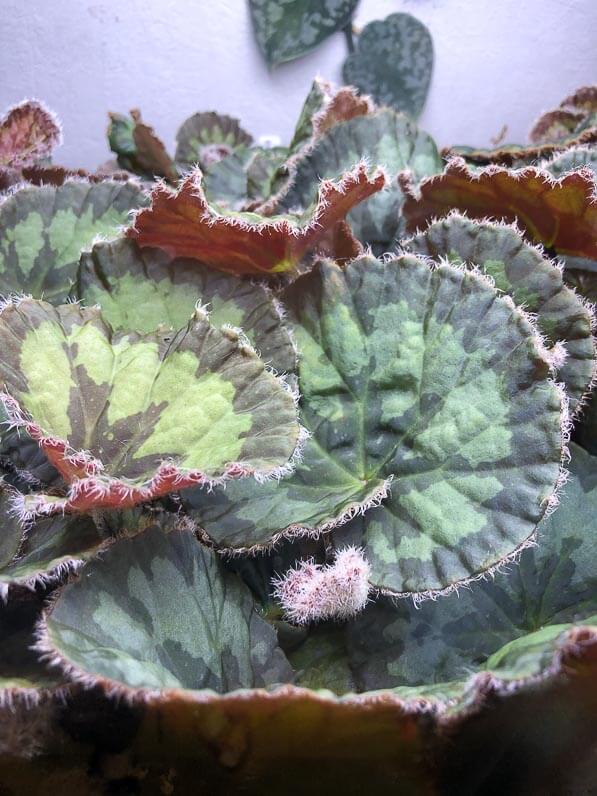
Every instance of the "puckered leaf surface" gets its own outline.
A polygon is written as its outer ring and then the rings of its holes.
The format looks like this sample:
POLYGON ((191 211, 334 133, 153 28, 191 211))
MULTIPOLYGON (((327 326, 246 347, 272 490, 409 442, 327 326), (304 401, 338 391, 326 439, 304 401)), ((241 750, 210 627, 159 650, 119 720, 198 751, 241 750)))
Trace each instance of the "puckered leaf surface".
POLYGON ((279 0, 249 0, 249 6, 256 39, 260 49, 270 66, 298 58, 312 50, 332 34, 342 29, 349 23, 357 4, 358 0, 292 0, 280 3, 279 0))
POLYGON ((395 182, 396 173, 409 168, 417 180, 441 170, 441 162, 434 142, 427 134, 419 130, 407 117, 387 108, 371 114, 357 117, 333 126, 315 142, 295 164, 293 178, 288 189, 280 198, 277 205, 277 212, 286 212, 295 207, 307 208, 315 199, 320 178, 335 178, 364 158, 385 168, 390 176, 388 189, 360 204, 349 213, 348 220, 360 241, 379 249, 387 249, 399 230, 399 210, 404 196, 395 182))
POLYGON ((271 197, 278 177, 278 171, 284 164, 288 154, 285 147, 266 148, 241 146, 226 157, 212 164, 204 174, 204 188, 207 199, 225 208, 235 210, 256 210, 271 197))
POLYGON ((47 108, 37 101, 24 101, 10 109, 0 121, 0 167, 17 169, 34 164, 37 160, 49 156, 53 148, 61 143, 61 132, 58 120, 47 108))
POLYGON ((597 176, 597 146, 593 147, 580 146, 571 148, 555 156, 551 159, 543 162, 541 166, 555 177, 558 178, 571 171, 575 171, 581 168, 589 168, 597 176))
POLYGON ((225 213, 209 205, 202 188, 200 171, 193 172, 181 182, 179 189, 175 192, 158 185, 152 193, 152 206, 137 213, 134 226, 126 232, 141 245, 161 248, 173 257, 180 256, 196 258, 217 269, 237 274, 279 273, 294 269, 303 257, 332 235, 335 226, 357 204, 383 188, 385 184, 385 177, 379 169, 369 173, 365 165, 361 164, 345 173, 337 183, 327 180, 320 181, 316 202, 302 213, 273 216, 268 218, 252 213, 225 213))
POLYGON ((252 136, 241 127, 238 119, 211 111, 197 113, 185 120, 177 132, 176 139, 177 145, 175 155, 176 162, 186 168, 191 168, 198 164, 204 169, 228 156, 239 146, 249 146, 253 140, 252 136))
POLYGON ((424 24, 408 13, 395 13, 382 20, 375 20, 364 27, 358 39, 356 51, 348 55, 343 68, 344 82, 354 85, 361 91, 372 96, 378 103, 391 106, 414 117, 419 115, 425 103, 433 69, 433 45, 430 33, 424 24))
POLYGON ((0 366, 5 406, 13 422, 32 436, 71 485, 67 498, 26 501, 32 511, 84 510, 93 506, 130 506, 192 483, 202 483, 228 476, 272 474, 287 463, 296 446, 299 432, 293 398, 276 377, 268 373, 256 353, 240 343, 237 332, 213 328, 204 312, 197 311, 187 326, 175 334, 158 332, 145 336, 112 332, 98 311, 67 304, 56 309, 44 302, 27 299, 5 307, 0 316, 0 345, 4 353, 0 366))
POLYGON ((514 227, 486 222, 476 222, 454 213, 443 220, 433 223, 423 232, 402 244, 406 250, 436 258, 447 258, 456 263, 463 262, 479 268, 494 280, 496 287, 511 296, 515 302, 537 316, 537 323, 549 346, 553 346, 560 341, 565 343, 567 355, 564 365, 558 369, 558 379, 565 383, 573 413, 577 408, 593 375, 595 354, 592 332, 592 314, 579 297, 564 284, 562 273, 556 265, 542 256, 536 248, 526 243, 514 227))
POLYGON ((100 304, 104 318, 116 330, 148 333, 163 325, 178 329, 186 326, 198 303, 209 308, 211 323, 217 326, 229 325, 241 328, 264 361, 280 372, 293 372, 296 366, 296 355, 290 334, 283 324, 278 306, 267 289, 263 286, 216 271, 194 260, 180 258, 172 260, 160 249, 140 249, 134 241, 121 239, 113 243, 96 245, 91 252, 82 255, 76 293, 87 305, 100 304))
POLYGON ((74 281, 81 251, 90 247, 97 235, 113 238, 127 221, 130 211, 146 203, 145 195, 139 187, 131 183, 106 181, 101 183, 69 182, 59 187, 27 187, 8 197, 0 206, 0 294, 25 293, 59 302, 66 298, 74 281))
POLYGON ((237 576, 225 570, 214 552, 200 545, 191 530, 173 530, 167 533, 156 526, 134 539, 118 541, 102 557, 86 565, 80 580, 65 587, 47 619, 45 644, 62 658, 63 666, 89 678, 108 678, 130 687, 208 689, 222 693, 236 689, 262 687, 292 680, 292 672, 277 642, 275 630, 261 619, 248 589, 237 576))
MULTIPOLYGON (((382 600, 370 605, 352 622, 342 625, 327 623, 312 629, 306 641, 286 653, 298 672, 298 683, 342 692, 457 682, 467 679, 473 671, 489 667, 501 677, 536 675, 552 663, 557 640, 571 623, 596 621, 597 599, 597 460, 576 446, 572 446, 571 476, 564 490, 560 509, 539 525, 539 546, 523 551, 519 563, 491 580, 481 581, 435 602, 426 602, 416 607, 409 601, 382 600), (517 664, 506 672, 506 658, 511 664, 516 651, 517 664)), ((348 532, 358 538, 358 520, 350 528, 338 530, 337 537, 343 543, 348 532)))
POLYGON ((402 179, 402 184, 408 194, 403 206, 403 212, 410 232, 422 228, 432 219, 445 215, 452 209, 464 211, 471 217, 483 219, 489 217, 517 222, 533 242, 539 242, 561 254, 597 259, 597 200, 595 196, 595 179, 588 170, 569 173, 556 180, 547 172, 531 167, 515 171, 493 166, 476 172, 470 171, 463 159, 455 158, 446 167, 443 173, 422 181, 416 191, 402 179))
POLYGON ((434 270, 417 258, 406 256, 385 264, 366 256, 342 269, 326 260, 286 289, 284 294, 300 356, 299 377, 302 422, 313 433, 295 473, 276 485, 268 484, 258 492, 246 485, 233 485, 220 494, 186 493, 196 519, 218 543, 231 547, 264 543, 282 531, 325 529, 350 513, 349 493, 353 508, 366 487, 380 495, 389 477, 391 494, 381 507, 364 514, 366 554, 373 567, 373 584, 393 592, 420 592, 447 587, 497 563, 529 538, 544 513, 558 477, 561 452, 561 398, 549 378, 549 368, 529 321, 480 277, 445 265, 434 270))

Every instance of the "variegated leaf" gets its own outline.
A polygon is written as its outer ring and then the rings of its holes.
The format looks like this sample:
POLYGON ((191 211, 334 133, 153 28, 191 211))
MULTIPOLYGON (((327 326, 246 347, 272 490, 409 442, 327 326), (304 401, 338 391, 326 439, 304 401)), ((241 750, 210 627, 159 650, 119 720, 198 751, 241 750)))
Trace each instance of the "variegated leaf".
POLYGON ((111 150, 117 154, 119 166, 150 180, 155 177, 161 177, 173 182, 177 181, 179 175, 176 166, 168 154, 162 141, 158 138, 153 129, 142 121, 140 111, 136 109, 132 109, 129 117, 115 113, 110 113, 110 124, 108 130, 108 140, 111 150))
POLYGON ((350 21, 359 0, 281 0, 249 0, 249 8, 257 42, 268 64, 272 66, 298 58, 311 51, 332 34, 344 28, 350 21))
POLYGON ((0 123, 0 168, 20 169, 50 155, 53 149, 61 143, 62 138, 60 125, 55 115, 39 102, 34 100, 26 100, 8 110, 0 123))
POLYGON ((225 570, 214 552, 198 544, 192 531, 175 529, 167 533, 155 526, 134 539, 118 541, 102 557, 91 562, 85 567, 80 580, 65 587, 45 622, 44 645, 58 657, 64 669, 91 681, 107 679, 132 688, 163 688, 208 689, 221 693, 241 688, 256 688, 292 681, 292 671, 278 646, 274 629, 261 619, 248 589, 237 576, 225 570))
POLYGON ((137 214, 134 225, 126 233, 141 245, 161 248, 173 257, 193 257, 217 269, 240 275, 293 271, 305 255, 320 247, 326 248, 336 226, 354 206, 381 190, 385 184, 385 176, 378 168, 370 173, 364 164, 359 164, 338 181, 322 180, 313 205, 308 206, 302 214, 288 214, 266 217, 253 213, 226 213, 208 204, 202 188, 200 171, 192 172, 175 192, 159 186, 153 190, 151 206, 137 214))
POLYGON ((280 372, 293 372, 296 366, 296 355, 291 337, 282 321, 278 304, 265 286, 215 271, 197 261, 180 258, 172 260, 159 249, 140 249, 134 241, 122 239, 113 243, 99 244, 81 258, 76 294, 88 305, 100 304, 103 316, 114 330, 148 333, 163 325, 178 330, 187 324, 198 303, 209 308, 211 323, 218 326, 228 325, 241 328, 264 361, 280 372))
POLYGON ((532 242, 539 242, 559 254, 597 259, 597 205, 594 176, 585 171, 571 172, 556 180, 547 172, 531 167, 515 171, 493 166, 476 172, 471 171, 462 159, 456 157, 448 163, 443 173, 422 181, 417 188, 413 187, 408 177, 404 176, 401 182, 407 194, 403 207, 408 229, 413 232, 435 218, 443 216, 453 209, 465 212, 471 217, 482 219, 489 217, 517 222, 532 242))
POLYGON ((4 353, 0 366, 5 406, 12 422, 33 437, 70 485, 67 497, 31 496, 24 498, 25 507, 32 513, 87 509, 98 506, 130 506, 191 484, 250 474, 270 476, 286 465, 296 447, 299 432, 292 394, 269 372, 255 353, 241 342, 236 332, 211 326, 204 311, 196 311, 187 327, 175 333, 158 332, 144 336, 131 333, 114 333, 96 308, 84 310, 74 304, 55 308, 44 302, 27 299, 6 306, 0 315, 0 346, 4 353))
POLYGON ((176 139, 177 145, 175 155, 175 162, 187 170, 199 165, 202 169, 206 169, 228 156, 240 146, 250 146, 253 140, 252 136, 242 128, 238 119, 211 111, 198 113, 186 119, 177 132, 176 139))
MULTIPOLYGON (((572 623, 597 621, 597 460, 576 446, 572 446, 571 474, 563 495, 560 509, 539 525, 539 546, 522 552, 518 565, 436 601, 415 605, 409 601, 380 600, 370 605, 353 621, 344 625, 330 622, 314 627, 304 641, 287 649, 288 658, 298 673, 297 683, 311 687, 330 688, 339 693, 405 687, 423 687, 432 684, 458 684, 461 691, 471 672, 490 669, 503 678, 538 675, 552 664, 558 641, 572 623)), ((337 531, 338 541, 343 545, 348 535, 358 542, 360 521, 353 521, 351 527, 337 531)))
POLYGON ((344 81, 356 87, 362 92, 370 95, 380 104, 391 106, 416 118, 421 112, 426 100, 432 73, 434 56, 432 38, 426 26, 412 15, 405 13, 395 13, 382 20, 375 20, 364 27, 358 38, 356 50, 348 55, 343 68, 344 81))
POLYGON ((537 316, 537 325, 551 348, 559 342, 564 342, 567 356, 564 364, 558 368, 558 377, 566 386, 573 413, 577 410, 595 371, 595 349, 592 332, 593 314, 580 297, 564 284, 561 270, 521 237, 514 227, 487 222, 476 222, 453 212, 447 218, 430 224, 425 231, 402 244, 407 251, 477 267, 494 280, 496 287, 513 298, 515 302, 537 316))
POLYGON ((63 301, 67 296, 74 281, 81 251, 90 248, 96 237, 114 238, 127 221, 130 211, 146 203, 145 193, 135 184, 109 181, 92 184, 82 181, 65 183, 59 187, 27 187, 6 198, 0 206, 0 294, 24 293, 57 302, 63 301))
POLYGON ((577 171, 582 168, 590 169, 597 178, 597 146, 579 146, 570 148, 548 160, 542 162, 541 167, 552 174, 555 178, 560 178, 569 172, 577 171))
POLYGON ((408 118, 389 109, 384 109, 371 114, 359 116, 332 126, 295 163, 289 188, 280 197, 276 206, 276 212, 287 212, 296 207, 307 208, 315 199, 320 179, 337 177, 362 159, 383 167, 390 177, 388 189, 361 203, 349 213, 348 220, 354 232, 362 243, 371 245, 377 252, 386 251, 399 230, 399 212, 403 199, 395 178, 399 171, 410 169, 417 180, 441 170, 441 162, 434 142, 427 134, 419 130, 408 118))
POLYGON ((366 554, 373 567, 373 584, 388 591, 417 593, 445 588, 492 566, 526 542, 544 514, 558 478, 561 453, 561 396, 549 378, 551 370, 533 326, 519 309, 478 276, 446 265, 434 269, 417 258, 407 256, 385 263, 364 256, 342 269, 329 262, 320 263, 313 272, 298 279, 283 293, 298 346, 302 421, 313 434, 305 447, 303 460, 293 475, 258 492, 248 484, 230 485, 224 494, 186 493, 185 505, 216 542, 229 548, 263 544, 282 533, 314 533, 331 528, 383 496, 391 478, 390 495, 381 507, 364 513, 366 554))

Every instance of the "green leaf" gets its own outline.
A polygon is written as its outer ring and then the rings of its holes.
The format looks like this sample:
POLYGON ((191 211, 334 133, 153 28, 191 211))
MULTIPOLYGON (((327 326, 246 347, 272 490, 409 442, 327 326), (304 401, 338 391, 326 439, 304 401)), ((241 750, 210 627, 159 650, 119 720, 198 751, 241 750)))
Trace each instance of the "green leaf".
POLYGON ((549 160, 545 161, 541 164, 542 168, 550 172, 556 179, 571 171, 575 171, 581 168, 589 168, 597 178, 597 146, 590 147, 586 146, 579 146, 570 148, 549 160))
POLYGON ((3 401, 13 424, 24 427, 71 485, 66 499, 44 497, 25 501, 32 511, 86 510, 93 506, 131 506, 193 483, 205 483, 225 477, 248 475, 274 475, 287 463, 296 446, 299 433, 293 397, 250 348, 242 344, 236 332, 211 326, 204 311, 196 311, 187 326, 174 334, 159 332, 144 336, 112 332, 97 308, 84 310, 74 304, 55 308, 44 302, 26 299, 6 306, 0 315, 0 345, 5 353, 0 365, 0 376, 4 383, 3 401))
POLYGON ((249 0, 249 6, 257 43, 269 65, 273 66, 298 58, 311 51, 332 34, 344 28, 350 21, 359 0, 249 0))
POLYGON ((269 686, 292 679, 292 671, 277 644, 275 631, 258 614, 250 593, 238 577, 225 571, 214 552, 198 544, 191 530, 173 530, 168 533, 153 527, 135 539, 118 541, 102 557, 87 564, 78 581, 65 587, 46 620, 46 645, 60 657, 64 668, 89 679, 107 678, 130 687, 208 689, 223 693, 237 689, 269 686))
POLYGON ((537 316, 537 325, 551 348, 561 340, 565 344, 567 358, 563 366, 558 368, 558 377, 566 386, 573 413, 577 410, 591 380, 595 366, 595 353, 592 332, 592 313, 572 290, 565 286, 560 269, 524 240, 514 227, 488 222, 475 222, 453 212, 447 218, 430 224, 425 231, 401 244, 408 251, 429 256, 435 259, 444 258, 478 268, 493 279, 497 288, 512 297, 516 303, 537 316))
POLYGON ((90 248, 96 237, 114 238, 127 221, 130 211, 146 204, 145 194, 139 187, 131 183, 105 181, 93 184, 82 182, 67 182, 59 187, 27 187, 8 197, 0 206, 0 294, 25 293, 59 303, 66 298, 74 281, 81 251, 90 248))
POLYGON ((333 126, 316 141, 295 164, 290 186, 277 203, 276 212, 283 212, 298 207, 307 208, 315 200, 320 179, 333 178, 350 168, 363 159, 384 167, 390 178, 387 189, 361 203, 350 212, 347 217, 354 232, 361 242, 372 245, 375 250, 387 250, 399 230, 399 212, 403 198, 395 179, 397 173, 409 168, 417 180, 442 170, 442 163, 433 140, 406 117, 388 108, 368 115, 359 116, 333 126))
POLYGON ((395 13, 382 20, 376 20, 365 26, 358 39, 356 51, 348 55, 343 68, 344 82, 356 86, 361 92, 371 95, 378 104, 389 105, 416 118, 422 110, 427 96, 433 68, 433 44, 431 36, 425 25, 408 13, 395 13))
POLYGON ((134 241, 122 239, 113 243, 96 245, 91 252, 82 255, 76 294, 88 305, 100 304, 104 319, 116 330, 148 333, 164 325, 177 330, 188 324, 198 303, 209 308, 211 323, 217 326, 229 325, 241 328, 264 361, 280 372, 293 372, 296 366, 296 355, 291 337, 281 319, 279 307, 266 287, 249 280, 244 280, 213 270, 197 261, 180 258, 172 260, 159 249, 140 249, 134 241))
POLYGON ((179 175, 176 166, 168 154, 162 141, 158 138, 153 129, 142 121, 139 109, 132 109, 129 117, 114 113, 110 113, 110 122, 108 130, 108 139, 110 147, 118 156, 118 162, 121 167, 150 180, 156 177, 164 178, 172 182, 176 181, 179 175))
POLYGON ((252 209, 258 206, 272 195, 279 170, 287 159, 287 150, 281 146, 269 149, 254 147, 250 149, 240 147, 231 154, 223 159, 212 164, 205 173, 204 178, 205 193, 209 201, 234 210, 252 209))
MULTIPOLYGON (((324 623, 310 630, 308 638, 297 648, 286 652, 298 673, 297 684, 330 688, 339 693, 457 682, 467 679, 472 672, 487 668, 505 678, 535 675, 551 664, 557 639, 573 623, 596 622, 597 605, 597 460, 573 444, 570 477, 564 491, 560 508, 539 526, 539 545, 522 551, 518 565, 434 602, 428 601, 417 606, 408 600, 392 601, 383 599, 371 604, 353 621, 343 625, 324 623), (516 667, 512 667, 515 653, 518 660, 516 667)), ((358 539, 360 521, 354 521, 351 527, 343 528, 333 534, 342 546, 351 535, 358 539)))
POLYGON ((238 119, 211 111, 197 113, 185 120, 177 132, 176 139, 177 145, 175 155, 176 162, 181 166, 188 169, 198 164, 205 170, 215 163, 225 158, 241 146, 247 147, 251 145, 254 138, 242 128, 238 119))
POLYGON ((305 447, 303 459, 292 476, 257 491, 248 484, 230 485, 224 493, 208 495, 193 490, 184 494, 193 516, 218 544, 233 548, 265 543, 282 533, 317 532, 338 524, 383 494, 390 478, 391 497, 379 508, 370 509, 364 516, 366 554, 373 567, 373 585, 394 592, 419 592, 444 588, 495 565, 530 537, 543 514, 558 477, 561 452, 561 401, 533 328, 523 314, 478 276, 444 265, 434 270, 417 258, 407 256, 385 263, 362 256, 343 270, 327 260, 294 282, 284 293, 300 355, 299 378, 301 420, 312 434, 305 447))

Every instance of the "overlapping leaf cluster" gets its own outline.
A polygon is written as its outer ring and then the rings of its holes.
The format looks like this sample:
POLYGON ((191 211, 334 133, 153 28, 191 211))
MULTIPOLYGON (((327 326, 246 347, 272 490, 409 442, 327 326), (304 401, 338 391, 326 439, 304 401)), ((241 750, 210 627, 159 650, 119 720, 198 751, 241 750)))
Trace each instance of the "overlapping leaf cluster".
POLYGON ((256 146, 234 119, 198 112, 181 126, 173 159, 136 112, 129 118, 112 114, 109 136, 127 180, 63 178, 61 184, 27 185, 6 195, 0 207, 0 375, 5 426, 1 436, 0 587, 10 606, 23 589, 57 589, 38 622, 34 644, 42 660, 4 656, 0 672, 5 703, 72 692, 77 680, 151 704, 209 711, 215 727, 231 704, 241 729, 268 703, 291 711, 325 703, 338 723, 337 704, 370 707, 381 693, 398 716, 432 714, 437 722, 459 721, 480 708, 490 688, 497 696, 544 682, 549 689, 577 665, 594 671, 597 640, 594 425, 586 407, 595 371, 592 304, 597 258, 596 150, 558 136, 558 153, 549 160, 529 149, 522 168, 440 157, 433 140, 402 113, 316 80, 288 148, 271 151, 256 146))

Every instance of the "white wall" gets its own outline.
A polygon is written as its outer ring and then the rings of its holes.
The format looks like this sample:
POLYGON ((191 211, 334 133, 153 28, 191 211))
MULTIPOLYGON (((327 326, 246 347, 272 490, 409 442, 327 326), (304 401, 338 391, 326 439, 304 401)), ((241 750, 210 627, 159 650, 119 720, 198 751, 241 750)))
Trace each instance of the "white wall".
MULTIPOLYGON (((276 134, 287 140, 303 98, 315 73, 338 82, 346 44, 339 33, 310 55, 269 73, 254 43, 245 0, 0 0, 0 109, 28 95, 44 99, 63 119, 65 143, 55 160, 66 165, 92 167, 109 157, 104 135, 107 110, 125 111, 137 105, 171 149, 178 124, 194 111, 215 109, 237 115, 253 135, 276 134)), ((509 126, 508 140, 522 141, 538 113, 552 106, 576 86, 597 81, 597 0, 361 0, 355 21, 358 26, 396 11, 409 11, 428 25, 435 43, 436 61, 428 102, 420 123, 442 143, 486 145, 505 123, 509 126)))

